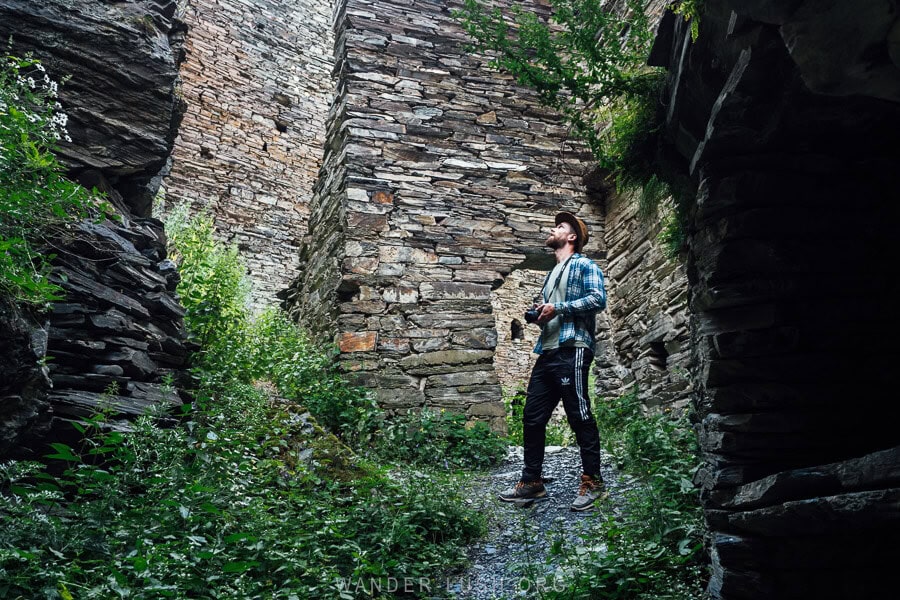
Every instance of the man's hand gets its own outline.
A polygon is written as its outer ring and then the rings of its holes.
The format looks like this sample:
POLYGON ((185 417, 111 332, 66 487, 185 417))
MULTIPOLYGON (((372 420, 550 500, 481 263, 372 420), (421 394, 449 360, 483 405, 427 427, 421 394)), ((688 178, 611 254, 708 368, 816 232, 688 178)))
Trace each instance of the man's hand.
POLYGON ((557 314, 553 304, 548 303, 536 306, 540 313, 537 319, 537 324, 541 325, 545 324, 554 318, 557 314))

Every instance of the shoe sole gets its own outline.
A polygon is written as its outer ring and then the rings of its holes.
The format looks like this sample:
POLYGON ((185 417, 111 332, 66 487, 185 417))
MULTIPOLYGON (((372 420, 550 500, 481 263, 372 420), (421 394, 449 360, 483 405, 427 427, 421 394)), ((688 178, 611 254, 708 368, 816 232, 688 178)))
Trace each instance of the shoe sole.
POLYGON ((577 512, 581 512, 589 510, 594 508, 597 502, 607 499, 609 496, 608 492, 604 494, 597 498, 592 502, 587 504, 582 507, 570 506, 571 511, 577 512))
POLYGON ((525 499, 520 499, 508 502, 510 504, 518 508, 526 508, 530 507, 536 503, 542 503, 550 500, 549 496, 545 496, 538 497, 533 497, 525 499))
POLYGON ((527 501, 533 501, 537 499, 544 498, 546 495, 546 490, 533 495, 525 497, 509 498, 505 498, 501 496, 498 496, 498 499, 505 502, 515 503, 519 503, 527 501))

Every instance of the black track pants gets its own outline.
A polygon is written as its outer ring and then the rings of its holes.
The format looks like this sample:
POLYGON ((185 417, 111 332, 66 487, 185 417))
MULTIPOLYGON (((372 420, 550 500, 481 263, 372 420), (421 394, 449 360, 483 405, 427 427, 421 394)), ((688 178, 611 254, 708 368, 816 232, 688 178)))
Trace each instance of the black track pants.
POLYGON ((523 415, 524 459, 523 480, 532 481, 540 478, 544 454, 547 423, 561 398, 569 424, 574 432, 580 451, 584 473, 600 478, 600 445, 598 428, 591 411, 588 393, 588 375, 593 353, 588 348, 563 348, 555 351, 548 351, 539 356, 531 373, 523 415))

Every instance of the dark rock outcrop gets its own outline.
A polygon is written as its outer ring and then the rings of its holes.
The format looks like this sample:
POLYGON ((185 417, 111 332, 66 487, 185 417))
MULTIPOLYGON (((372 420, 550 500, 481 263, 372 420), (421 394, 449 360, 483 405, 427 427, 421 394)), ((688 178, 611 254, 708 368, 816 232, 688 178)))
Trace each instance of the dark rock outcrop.
POLYGON ((29 458, 42 455, 44 441, 66 440, 75 433, 65 422, 87 418, 104 411, 108 425, 125 429, 131 419, 146 413, 162 416, 188 400, 178 389, 183 388, 188 356, 182 309, 174 292, 179 279, 174 263, 167 259, 162 223, 154 219, 126 219, 80 222, 55 234, 47 250, 55 255, 50 279, 64 290, 65 300, 54 304, 42 323, 10 305, 0 309, 0 329, 8 339, 0 354, 3 369, 0 390, 0 455, 29 458))
POLYGON ((0 299, 0 371, 0 456, 21 443, 24 435, 39 433, 46 429, 49 419, 49 402, 47 398, 50 385, 47 368, 43 363, 47 348, 47 325, 39 321, 31 314, 6 299, 0 299))
POLYGON ((895 541, 900 533, 898 463, 900 431, 891 417, 898 333, 895 226, 900 192, 896 135, 900 128, 900 70, 895 52, 899 11, 896 2, 835 3, 707 0, 700 23, 700 37, 692 42, 687 24, 673 15, 663 19, 652 60, 669 69, 666 130, 685 173, 699 186, 690 220, 688 270, 696 369, 694 380, 703 466, 698 476, 711 534, 712 578, 709 588, 714 598, 886 598, 896 592, 895 541))
POLYGON ((0 0, 0 39, 12 38, 12 54, 38 57, 54 80, 71 77, 59 95, 73 142, 61 145, 60 157, 72 176, 88 188, 99 187, 121 214, 121 221, 84 221, 53 234, 46 254, 54 254, 52 279, 63 288, 66 300, 56 303, 42 323, 11 307, 0 309, 0 335, 4 341, 0 357, 0 454, 29 457, 42 454, 41 439, 58 439, 67 429, 58 425, 105 409, 114 425, 150 410, 163 412, 184 401, 176 390, 187 360, 181 308, 173 292, 179 280, 174 265, 167 259, 161 222, 146 217, 170 155, 183 109, 177 87, 185 27, 176 16, 176 0, 139 0, 120 2, 101 0, 0 0))
POLYGON ((164 412, 182 403, 176 385, 187 362, 183 321, 184 311, 174 294, 179 279, 174 263, 167 259, 162 223, 153 218, 98 222, 85 221, 59 236, 55 244, 56 257, 51 279, 65 290, 66 301, 54 304, 49 317, 49 365, 53 388, 49 397, 56 418, 83 418, 102 408, 109 410, 113 418, 126 420, 149 411, 164 412))
POLYGON ((6 301, 0 309, 0 330, 4 338, 0 358, 0 456, 33 457, 42 453, 43 440, 62 440, 73 433, 64 422, 89 417, 103 409, 111 426, 127 427, 127 421, 145 413, 164 415, 187 400, 178 390, 182 386, 188 355, 182 318, 184 312, 173 292, 179 280, 173 263, 167 259, 161 223, 151 218, 98 223, 85 221, 55 237, 52 250, 56 255, 51 279, 65 290, 66 301, 55 303, 42 322, 6 301))
POLYGON ((74 143, 61 145, 61 158, 76 174, 87 169, 99 170, 125 198, 134 214, 147 217, 172 148, 183 110, 183 103, 177 92, 178 66, 182 59, 185 27, 176 17, 176 0, 140 0, 125 2, 90 0, 0 0, 0 40, 13 39, 12 52, 19 55, 29 52, 43 61, 53 79, 72 77, 61 89, 60 101, 69 117, 68 128, 74 143))

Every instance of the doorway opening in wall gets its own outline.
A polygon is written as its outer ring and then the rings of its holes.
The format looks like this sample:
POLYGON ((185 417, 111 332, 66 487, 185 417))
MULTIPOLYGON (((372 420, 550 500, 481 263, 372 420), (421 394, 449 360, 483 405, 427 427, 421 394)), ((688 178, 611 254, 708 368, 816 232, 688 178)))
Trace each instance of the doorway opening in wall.
POLYGON ((648 357, 650 366, 658 370, 663 371, 667 371, 667 361, 669 354, 665 346, 664 342, 661 341, 649 342, 649 353, 648 357))
POLYGON ((517 319, 512 319, 511 324, 511 339, 515 341, 518 340, 524 340, 524 328, 521 322, 517 319))

